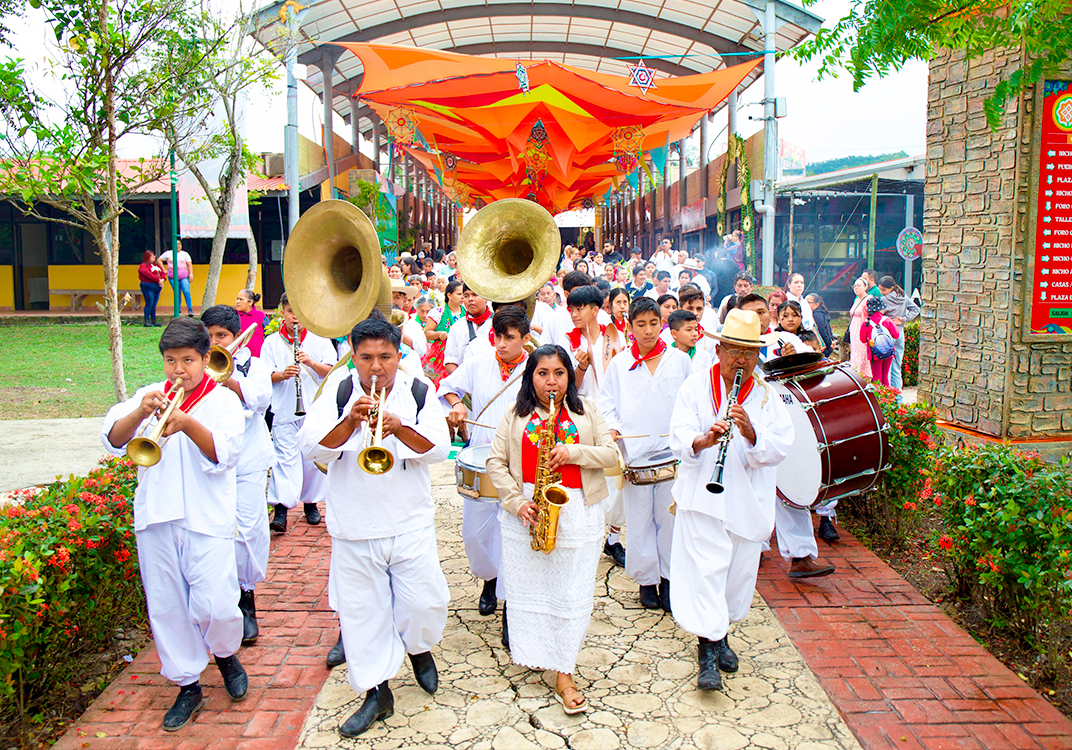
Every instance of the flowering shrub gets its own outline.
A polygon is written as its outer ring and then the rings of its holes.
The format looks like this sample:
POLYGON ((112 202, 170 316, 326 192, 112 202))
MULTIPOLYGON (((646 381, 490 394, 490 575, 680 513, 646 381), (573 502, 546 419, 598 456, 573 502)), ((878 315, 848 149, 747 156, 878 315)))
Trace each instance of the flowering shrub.
POLYGON ((937 543, 960 595, 971 597, 994 627, 1011 627, 1056 663, 1060 620, 1072 615, 1072 479, 1067 463, 1057 466, 1045 463, 1036 452, 1021 452, 1005 444, 957 448, 943 447, 920 495, 920 501, 935 504, 945 527, 937 543))
POLYGON ((143 600, 136 561, 131 504, 136 485, 136 467, 127 459, 108 458, 86 477, 59 481, 40 491, 24 491, 15 504, 0 508, 0 676, 0 705, 14 706, 20 713, 37 697, 48 692, 70 669, 72 654, 108 643, 117 624, 129 622, 131 615, 143 620, 143 600))
POLYGON ((905 344, 905 349, 902 364, 902 378, 904 387, 918 386, 920 327, 920 319, 917 318, 906 323, 904 328, 905 344))

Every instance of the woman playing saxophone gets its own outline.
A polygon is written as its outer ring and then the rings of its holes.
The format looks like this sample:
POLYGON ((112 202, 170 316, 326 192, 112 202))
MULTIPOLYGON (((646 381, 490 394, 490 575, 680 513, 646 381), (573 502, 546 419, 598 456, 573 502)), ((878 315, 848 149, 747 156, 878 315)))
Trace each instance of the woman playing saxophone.
POLYGON ((618 454, 602 416, 594 404, 578 396, 569 355, 561 346, 550 345, 537 348, 527 359, 515 407, 504 415, 498 426, 487 463, 487 472, 501 499, 502 575, 509 607, 509 620, 504 607, 504 645, 510 648, 514 662, 532 669, 557 671, 555 695, 568 715, 587 711, 587 702, 572 680, 576 658, 586 636, 593 604, 595 575, 604 535, 604 517, 600 501, 608 496, 604 468, 617 464, 618 454), (554 543, 550 539, 550 501, 559 492, 569 499, 559 507, 554 543))

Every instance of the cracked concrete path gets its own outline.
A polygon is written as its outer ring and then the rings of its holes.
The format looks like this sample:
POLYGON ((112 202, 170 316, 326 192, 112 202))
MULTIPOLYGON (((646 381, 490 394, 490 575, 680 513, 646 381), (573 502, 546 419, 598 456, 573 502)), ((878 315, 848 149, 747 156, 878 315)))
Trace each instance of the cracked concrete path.
POLYGON ((431 697, 417 687, 407 662, 392 683, 396 714, 357 740, 344 740, 336 729, 361 703, 347 683, 345 665, 335 669, 324 685, 300 733, 299 748, 352 747, 392 750, 403 748, 453 748, 457 750, 484 750, 656 748, 722 750, 752 747, 780 750, 815 750, 819 748, 859 748, 858 743, 766 603, 758 595, 748 618, 730 633, 742 663, 738 674, 725 676, 726 691, 707 693, 696 690, 695 638, 679 629, 671 617, 640 608, 634 582, 603 556, 597 577, 595 610, 574 678, 592 706, 587 714, 568 718, 554 698, 551 673, 534 672, 514 664, 500 642, 501 616, 481 617, 475 608, 479 587, 469 574, 461 537, 461 500, 455 492, 452 462, 443 462, 432 469, 440 556, 452 597, 444 639, 433 651, 440 671, 440 689, 431 697))

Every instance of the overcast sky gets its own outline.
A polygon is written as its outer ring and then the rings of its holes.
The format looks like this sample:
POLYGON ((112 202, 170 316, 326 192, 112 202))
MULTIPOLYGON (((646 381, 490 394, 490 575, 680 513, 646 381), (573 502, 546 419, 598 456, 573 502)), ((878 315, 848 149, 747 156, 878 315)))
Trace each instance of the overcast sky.
MULTIPOLYGON (((925 63, 911 63, 889 77, 868 83, 859 93, 853 93, 848 79, 815 81, 816 64, 802 66, 788 58, 777 63, 776 82, 777 95, 787 98, 788 116, 780 120, 780 137, 805 150, 808 162, 858 154, 874 154, 902 151, 915 156, 925 152, 925 133, 927 72, 925 63)), ((280 80, 263 92, 258 92, 250 103, 247 138, 253 152, 282 152, 286 115, 284 82, 280 80)), ((47 56, 51 34, 36 11, 28 9, 26 18, 14 21, 18 49, 5 51, 25 59, 32 65, 40 65, 47 56)), ((761 129, 762 121, 747 118, 761 116, 761 106, 745 106, 763 99, 762 77, 739 97, 741 108, 738 121, 740 133, 746 137, 761 129)), ((301 133, 319 142, 321 108, 311 90, 299 85, 299 112, 301 133)), ((830 22, 848 12, 851 0, 823 0, 811 9, 830 22)), ((152 143, 128 143, 123 156, 140 156, 152 151, 152 143)), ((349 141, 349 128, 336 117, 335 130, 349 141)), ((715 133, 725 125, 723 114, 719 116, 722 121, 715 129, 715 133)), ((304 66, 298 66, 300 79, 304 66)))

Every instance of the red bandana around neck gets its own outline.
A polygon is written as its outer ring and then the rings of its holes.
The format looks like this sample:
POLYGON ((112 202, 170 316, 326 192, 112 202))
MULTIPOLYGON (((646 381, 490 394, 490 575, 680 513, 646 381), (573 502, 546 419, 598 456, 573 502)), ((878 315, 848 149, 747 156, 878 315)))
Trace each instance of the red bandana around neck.
POLYGON ((483 325, 483 324, 492 314, 490 307, 486 307, 483 313, 478 316, 474 316, 467 311, 466 312, 466 318, 477 326, 483 325))
POLYGON ((667 346, 664 340, 659 338, 651 351, 644 355, 640 355, 638 342, 634 340, 630 347, 630 353, 634 359, 634 364, 630 366, 629 371, 636 370, 642 363, 659 356, 666 351, 667 346))
MULTIPOLYGON (((720 365, 717 361, 712 367, 710 371, 713 403, 716 416, 717 417, 722 404, 721 384, 722 380, 720 372, 720 365)), ((750 375, 747 380, 742 383, 737 399, 737 404, 742 404, 746 399, 755 385, 755 377, 750 375)))
POLYGON ((497 351, 495 355, 499 368, 502 381, 506 382, 516 367, 524 362, 527 353, 523 351, 514 361, 505 361, 500 358, 497 351))
POLYGON ((183 401, 177 408, 187 414, 209 393, 216 387, 217 383, 205 373, 201 382, 193 391, 186 395, 183 401))
POLYGON ((618 331, 624 334, 626 332, 627 322, 624 317, 620 320, 616 319, 612 319, 615 327, 618 331))
MULTIPOLYGON (((573 350, 575 351, 580 348, 582 338, 584 334, 580 328, 575 328, 566 334, 573 350)), ((606 325, 599 324, 600 335, 604 334, 606 329, 606 325)))
MULTIPOLYGON (((287 325, 282 325, 279 330, 282 336, 287 342, 293 344, 294 339, 287 325)), ((299 343, 303 343, 308 331, 304 326, 300 331, 299 343)))

